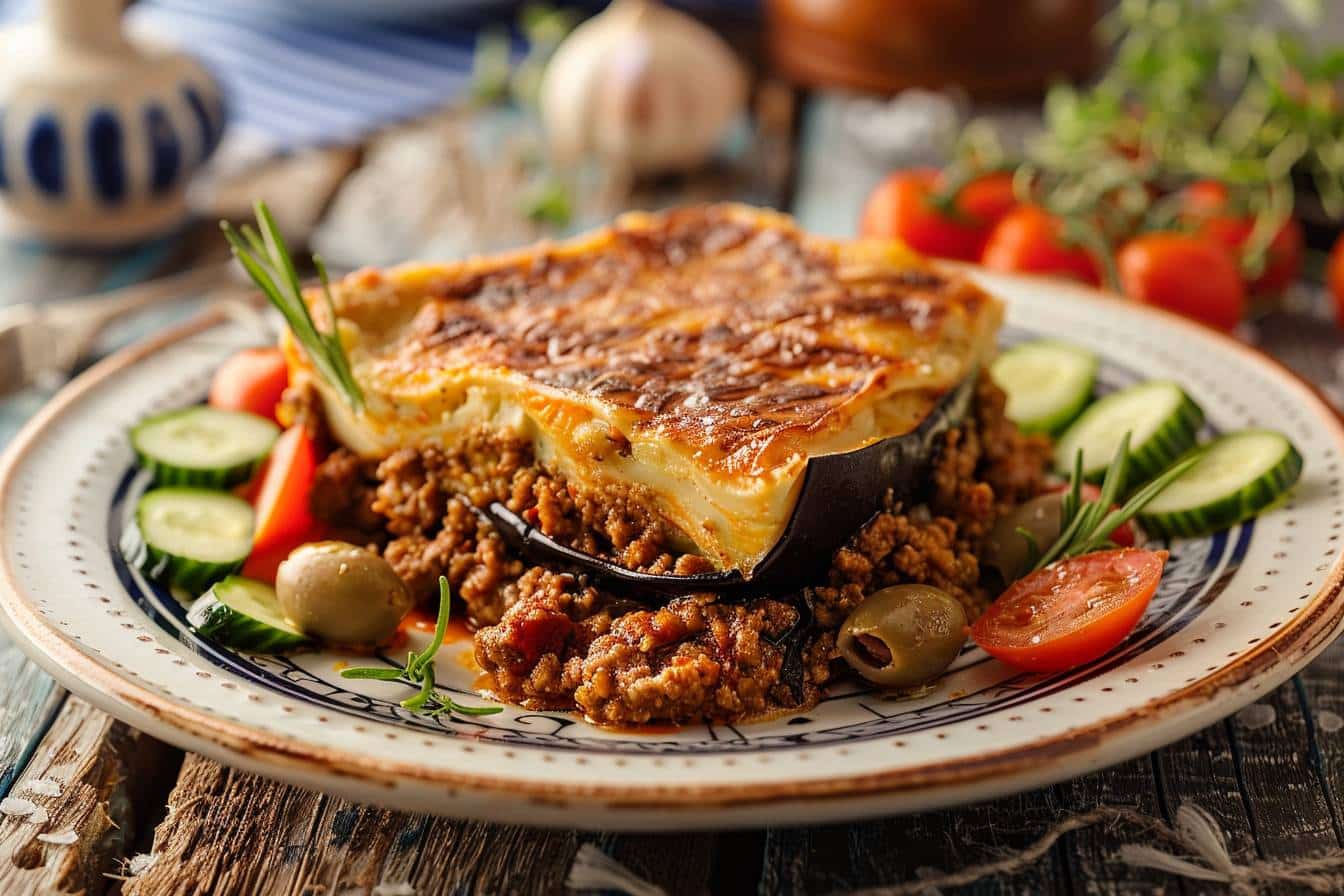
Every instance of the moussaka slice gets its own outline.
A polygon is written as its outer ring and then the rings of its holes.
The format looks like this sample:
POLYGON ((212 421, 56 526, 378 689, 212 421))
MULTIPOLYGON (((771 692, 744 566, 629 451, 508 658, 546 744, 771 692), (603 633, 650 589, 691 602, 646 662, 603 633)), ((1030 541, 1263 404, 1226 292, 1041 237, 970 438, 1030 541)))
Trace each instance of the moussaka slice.
MULTIPOLYGON (((918 429, 993 351, 1002 306, 962 276, 932 268, 894 242, 829 240, 802 233, 786 215, 739 206, 715 206, 623 215, 613 226, 571 241, 456 263, 358 271, 333 286, 334 303, 354 377, 365 397, 358 413, 312 369, 303 351, 287 340, 293 382, 315 389, 332 436, 354 457, 376 462, 410 449, 420 467, 447 451, 456 489, 480 506, 509 495, 499 488, 473 491, 513 452, 524 454, 564 484, 565 500, 581 503, 601 494, 588 516, 621 501, 652 517, 679 552, 704 558, 697 570, 738 570, 747 577, 786 533, 811 459, 849 454, 918 429)), ((534 524, 544 511, 529 505, 534 524)), ((384 512, 397 499, 383 494, 384 512)), ((323 303, 310 301, 320 321, 323 303)))

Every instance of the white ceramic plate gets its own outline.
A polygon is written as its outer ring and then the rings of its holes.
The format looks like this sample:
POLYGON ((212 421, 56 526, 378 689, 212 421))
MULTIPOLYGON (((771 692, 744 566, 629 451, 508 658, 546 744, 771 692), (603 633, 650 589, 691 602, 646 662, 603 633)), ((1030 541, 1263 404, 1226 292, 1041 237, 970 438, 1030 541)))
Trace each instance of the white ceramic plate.
MULTIPOLYGON (((1111 654, 1082 670, 1055 676, 1017 674, 969 648, 933 693, 917 701, 898 702, 846 685, 810 711, 770 722, 639 734, 598 730, 572 715, 516 709, 484 718, 418 718, 396 705, 405 690, 394 684, 340 680, 337 653, 284 658, 241 656, 202 642, 183 630, 181 606, 126 567, 115 546, 127 509, 145 484, 133 470, 125 429, 144 414, 200 400, 214 366, 250 338, 243 329, 220 319, 205 319, 102 363, 62 393, 16 440, 0 469, 0 617, 20 645, 65 686, 123 720, 175 744, 275 778, 404 809, 532 824, 636 829, 812 823, 931 808, 1033 788, 1139 755, 1210 724, 1283 681, 1323 649, 1344 625, 1340 422, 1311 389, 1264 356, 1193 324, 1075 287, 1039 279, 978 275, 1010 304, 1006 342, 1042 334, 1067 339, 1100 352, 1107 388, 1158 376, 1179 380, 1206 409, 1212 431, 1264 424, 1285 430, 1305 456, 1305 476, 1290 500, 1269 515, 1211 538, 1177 543, 1159 594, 1135 633, 1111 654)), ((466 640, 450 643, 439 657, 438 678, 474 700, 466 640)))

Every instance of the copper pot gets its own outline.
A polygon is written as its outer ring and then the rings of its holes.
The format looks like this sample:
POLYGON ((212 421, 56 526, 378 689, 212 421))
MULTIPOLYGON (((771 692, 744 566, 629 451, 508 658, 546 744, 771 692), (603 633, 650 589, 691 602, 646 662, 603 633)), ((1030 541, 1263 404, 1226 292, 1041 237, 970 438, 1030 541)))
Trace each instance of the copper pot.
POLYGON ((978 99, 1016 98, 1040 92, 1052 79, 1081 77, 1091 70, 1097 51, 1091 34, 1098 15, 1098 0, 767 0, 769 16, 768 42, 774 63, 789 77, 812 86, 843 87, 890 93, 911 87, 939 88, 958 85, 978 99))

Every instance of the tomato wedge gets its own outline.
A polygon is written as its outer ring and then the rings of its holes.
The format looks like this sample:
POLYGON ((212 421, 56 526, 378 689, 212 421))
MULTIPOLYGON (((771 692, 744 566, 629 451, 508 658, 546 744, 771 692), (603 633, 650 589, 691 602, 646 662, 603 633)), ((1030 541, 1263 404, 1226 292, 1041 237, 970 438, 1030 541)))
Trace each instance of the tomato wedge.
POLYGON ((318 524, 300 534, 263 548, 254 548, 247 558, 242 570, 242 575, 271 585, 275 584, 279 565, 296 549, 305 544, 325 540, 325 529, 318 524))
POLYGON ((999 597, 972 627, 972 637, 979 646, 998 659, 1016 668, 1038 672, 1055 672, 1073 669, 1105 654, 1126 638, 1141 618, 1159 584, 1168 552, 1126 548, 1084 555, 1060 561, 1020 579, 999 597))
POLYGON ((211 406, 225 409, 245 411, 274 420, 276 407, 288 385, 288 368, 282 353, 277 348, 256 348, 241 351, 231 357, 218 368, 212 380, 208 401, 211 406))
POLYGON ((261 552, 287 543, 315 529, 316 523, 309 509, 309 501, 316 476, 318 453, 313 440, 301 426, 295 426, 285 431, 277 440, 268 461, 256 500, 256 525, 253 544, 253 552, 261 552))

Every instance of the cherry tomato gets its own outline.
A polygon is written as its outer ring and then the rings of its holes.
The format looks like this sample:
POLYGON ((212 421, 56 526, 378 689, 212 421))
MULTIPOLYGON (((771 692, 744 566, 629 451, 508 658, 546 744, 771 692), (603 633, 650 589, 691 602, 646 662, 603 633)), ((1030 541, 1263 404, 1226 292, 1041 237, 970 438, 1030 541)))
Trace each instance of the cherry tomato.
POLYGON ((1340 234, 1335 243, 1329 256, 1327 267, 1327 285, 1332 296, 1337 322, 1344 327, 1344 233, 1340 234))
POLYGON ((1124 548, 1061 560, 1016 582, 988 608, 972 628, 972 637, 979 646, 998 659, 1017 668, 1039 672, 1056 672, 1076 668, 1105 654, 1125 639, 1138 623, 1157 588, 1168 556, 1167 552, 1124 548))
MULTIPOLYGON (((1254 217, 1227 214, 1228 188, 1220 182, 1205 180, 1190 185, 1183 190, 1184 217, 1196 226, 1196 232, 1223 245, 1239 259, 1254 227, 1254 217)), ((1302 229, 1296 219, 1290 217, 1277 232, 1267 248, 1265 267, 1259 276, 1246 285, 1254 295, 1274 295, 1282 292, 1295 282, 1302 270, 1305 251, 1305 241, 1302 229)))
POLYGON ((288 383, 288 369, 282 353, 276 348, 256 348, 244 350, 234 355, 218 368, 212 380, 208 401, 210 405, 220 408, 245 411, 274 420, 276 407, 288 383))
POLYGON ((1168 309, 1224 330, 1231 330, 1239 323, 1246 309, 1245 287, 1236 261, 1224 246, 1205 237, 1173 232, 1154 232, 1136 237, 1123 246, 1117 257, 1119 276, 1125 294, 1144 303, 1168 309))
POLYGON ((960 190, 955 201, 956 215, 950 215, 931 204, 931 197, 939 189, 941 176, 935 169, 912 169, 894 173, 875 189, 865 204, 860 223, 861 235, 871 238, 898 238, 917 251, 932 256, 969 261, 977 261, 992 227, 1016 205, 1011 173, 989 173, 970 181, 960 190))
MULTIPOLYGON (((1127 521, 1112 532, 1109 540, 1121 547, 1133 547, 1136 543, 1136 531, 1131 521, 1127 521)), ((1090 483, 1083 483, 1080 490, 1082 499, 1086 501, 1095 501, 1101 497, 1101 488, 1097 485, 1090 483)), ((1067 483, 1062 483, 1048 488, 1049 492, 1060 492, 1067 491, 1069 487, 1067 483)), ((1114 504, 1111 509, 1115 509, 1114 504)))
POLYGON ((231 489, 232 493, 255 506, 265 475, 266 465, 264 461, 259 470, 248 480, 235 486, 231 489))
POLYGON ((1101 284, 1101 269, 1095 258, 1081 247, 1065 245, 1061 238, 1062 222, 1037 206, 1018 206, 1002 219, 992 232, 982 254, 981 263, 989 269, 1010 272, 1048 274, 1073 278, 1094 285, 1101 284))
POLYGON ((254 552, 277 547, 315 530, 316 524, 309 508, 309 501, 315 479, 318 455, 314 441, 301 426, 294 426, 282 433, 271 452, 256 500, 256 525, 253 543, 254 552))
MULTIPOLYGON (((1020 204, 1014 189, 1014 175, 1010 172, 992 172, 973 179, 962 188, 957 199, 957 207, 967 216, 981 224, 984 229, 984 242, 995 225, 1020 204)), ((977 261, 981 252, 977 252, 970 260, 977 261)))

